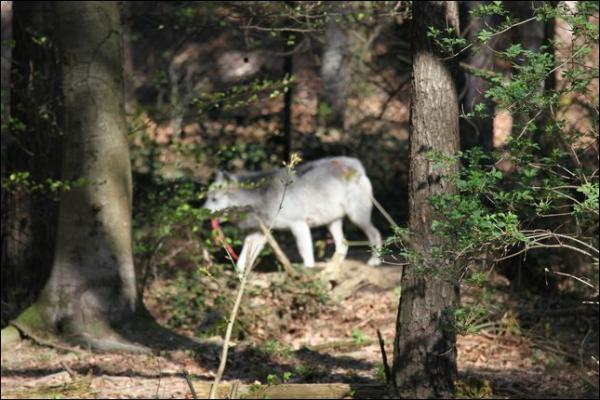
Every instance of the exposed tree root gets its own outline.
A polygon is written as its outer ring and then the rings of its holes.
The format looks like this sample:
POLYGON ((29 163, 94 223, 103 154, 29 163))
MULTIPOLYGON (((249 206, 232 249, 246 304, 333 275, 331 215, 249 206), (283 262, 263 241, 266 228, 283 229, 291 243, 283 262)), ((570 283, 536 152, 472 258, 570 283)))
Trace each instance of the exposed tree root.
MULTIPOLYGON (((14 320, 10 322, 10 326, 17 330, 20 338, 27 338, 39 345, 54 348, 58 350, 68 352, 81 353, 81 349, 97 352, 119 352, 142 353, 151 353, 150 348, 142 345, 136 344, 124 339, 107 324, 96 324, 93 328, 97 331, 94 335, 75 325, 58 334, 55 328, 40 311, 40 304, 35 303, 24 311, 14 320)), ((3 332, 3 338, 9 335, 8 330, 6 335, 3 332)))
POLYGON ((63 336, 44 334, 40 334, 26 325, 14 320, 11 325, 19 331, 21 337, 29 339, 39 345, 54 348, 58 350, 68 352, 81 353, 81 349, 97 352, 119 352, 142 353, 151 353, 151 349, 145 346, 135 344, 119 338, 104 339, 94 338, 89 334, 84 332, 80 333, 72 333, 63 336))
POLYGON ((145 346, 131 343, 119 338, 107 339, 102 339, 94 338, 84 333, 68 339, 69 341, 79 346, 95 352, 120 352, 135 353, 148 354, 152 353, 151 349, 145 346))
POLYGON ((35 343, 41 346, 49 347, 54 348, 61 351, 67 352, 82 353, 79 349, 73 346, 69 346, 68 344, 59 342, 57 337, 53 340, 50 335, 45 335, 37 333, 35 329, 31 329, 27 324, 24 324, 17 320, 11 322, 9 326, 11 326, 17 329, 19 333, 21 338, 26 338, 31 340, 35 343))

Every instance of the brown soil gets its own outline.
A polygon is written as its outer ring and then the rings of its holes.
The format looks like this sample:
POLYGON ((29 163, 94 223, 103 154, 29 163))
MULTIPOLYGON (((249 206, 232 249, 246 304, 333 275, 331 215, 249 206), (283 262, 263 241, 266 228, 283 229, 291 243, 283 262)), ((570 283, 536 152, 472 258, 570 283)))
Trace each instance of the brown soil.
MULTIPOLYGON (((240 380, 244 383, 265 382, 273 379, 272 374, 283 380, 284 373, 292 372, 288 382, 305 383, 327 382, 370 383, 383 382, 382 360, 376 334, 378 328, 385 340, 388 359, 392 357, 392 342, 398 297, 394 289, 384 289, 371 285, 364 285, 345 300, 329 302, 314 318, 286 318, 285 325, 253 327, 257 334, 235 344, 231 349, 224 381, 240 380)), ((2 351, 2 398, 21 397, 170 398, 192 397, 184 374, 190 374, 194 380, 211 381, 219 360, 220 342, 215 337, 196 349, 157 351, 152 355, 68 353, 22 341, 13 347, 2 351)), ((597 376, 586 375, 586 369, 581 369, 580 358, 551 340, 506 328, 508 318, 503 318, 494 329, 458 337, 459 371, 458 392, 462 397, 547 398, 597 397, 589 382, 597 381, 597 376)), ((159 300, 156 296, 164 282, 156 281, 148 292, 146 302, 160 323, 167 318, 158 309, 159 300)), ((269 304, 269 297, 258 301, 259 306, 277 313, 277 304, 269 304)), ((256 273, 258 281, 264 281, 267 274, 256 273)), ((396 270, 390 269, 390 281, 394 282, 396 270)), ((469 288, 463 298, 469 301, 469 288)))

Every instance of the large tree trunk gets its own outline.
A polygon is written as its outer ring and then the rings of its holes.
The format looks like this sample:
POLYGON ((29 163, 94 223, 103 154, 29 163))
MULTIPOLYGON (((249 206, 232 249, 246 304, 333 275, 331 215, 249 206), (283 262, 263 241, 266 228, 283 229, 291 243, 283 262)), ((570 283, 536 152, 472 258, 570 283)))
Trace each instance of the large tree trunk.
POLYGON ((422 256, 419 262, 406 268, 402 280, 402 287, 394 348, 394 376, 398 391, 404 397, 428 398, 433 397, 450 397, 453 392, 453 382, 456 372, 456 340, 453 328, 453 312, 458 300, 458 287, 448 272, 449 262, 433 254, 434 249, 442 244, 444 239, 433 235, 431 227, 434 217, 434 211, 430 202, 432 197, 442 193, 456 192, 455 186, 446 176, 450 173, 456 173, 458 165, 454 163, 446 168, 435 168, 428 153, 432 151, 447 155, 453 155, 459 150, 458 101, 453 77, 448 66, 440 60, 431 41, 427 36, 428 26, 434 26, 441 30, 452 27, 458 30, 458 11, 456 2, 429 1, 425 2, 413 2, 413 94, 411 114, 409 208, 409 224, 412 235, 412 249, 422 256))
POLYGON ((22 314, 14 323, 20 330, 40 332, 50 330, 74 341, 102 349, 113 331, 111 326, 117 326, 134 312, 137 303, 132 251, 131 224, 131 176, 124 107, 122 60, 123 45, 119 12, 116 2, 55 2, 54 8, 63 63, 63 89, 65 113, 65 136, 62 180, 83 182, 63 194, 60 205, 57 243, 51 276, 37 302, 22 314))

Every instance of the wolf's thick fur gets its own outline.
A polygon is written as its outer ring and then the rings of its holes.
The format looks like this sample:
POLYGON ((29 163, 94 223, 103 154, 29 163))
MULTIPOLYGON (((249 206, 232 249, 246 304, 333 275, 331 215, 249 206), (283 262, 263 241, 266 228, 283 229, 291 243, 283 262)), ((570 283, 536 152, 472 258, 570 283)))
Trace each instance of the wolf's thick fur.
MULTIPOLYGON (((327 225, 334 239, 337 256, 342 259, 346 256, 348 248, 345 242, 342 229, 342 219, 346 216, 363 230, 372 246, 379 248, 381 244, 381 235, 371 222, 372 200, 372 186, 359 159, 347 157, 330 157, 304 163, 291 173, 286 168, 265 172, 232 174, 218 171, 216 179, 208 193, 206 202, 204 206, 212 211, 216 211, 231 207, 245 207, 249 212, 249 216, 240 222, 241 227, 253 231, 245 239, 237 266, 240 271, 253 262, 265 244, 266 239, 259 229, 258 217, 268 226, 278 229, 290 230, 295 237, 300 254, 306 267, 314 267, 313 245, 310 231, 311 227, 327 225)), ((369 261, 369 265, 379 265, 381 261, 375 254, 369 261)))

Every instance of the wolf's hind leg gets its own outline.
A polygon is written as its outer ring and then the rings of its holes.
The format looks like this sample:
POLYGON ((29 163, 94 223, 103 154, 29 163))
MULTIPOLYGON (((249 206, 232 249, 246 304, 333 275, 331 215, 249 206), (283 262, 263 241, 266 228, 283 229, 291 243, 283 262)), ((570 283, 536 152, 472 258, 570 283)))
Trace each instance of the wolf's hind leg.
POLYGON ((332 259, 336 262, 342 262, 346 257, 348 251, 348 247, 345 240, 342 227, 343 225, 343 219, 337 219, 328 225, 329 232, 330 232, 334 240, 335 244, 335 253, 332 259))
MULTIPOLYGON (((381 235, 377 228, 371 223, 371 214, 372 206, 369 199, 361 203, 357 202, 352 209, 348 211, 348 217, 352 222, 361 228, 368 238, 371 245, 377 250, 381 249, 382 245, 382 240, 381 235)), ((376 266, 381 264, 381 260, 377 254, 373 254, 368 261, 368 265, 376 266)))
POLYGON ((310 229, 307 223, 303 221, 299 221, 292 224, 290 226, 291 231, 295 238, 299 252, 303 260, 304 266, 309 267, 314 267, 314 259, 313 246, 310 229))

